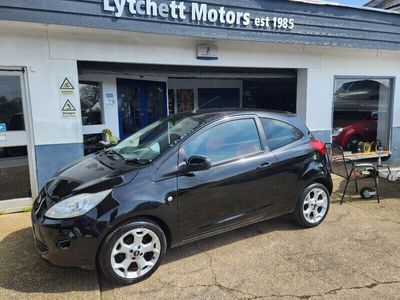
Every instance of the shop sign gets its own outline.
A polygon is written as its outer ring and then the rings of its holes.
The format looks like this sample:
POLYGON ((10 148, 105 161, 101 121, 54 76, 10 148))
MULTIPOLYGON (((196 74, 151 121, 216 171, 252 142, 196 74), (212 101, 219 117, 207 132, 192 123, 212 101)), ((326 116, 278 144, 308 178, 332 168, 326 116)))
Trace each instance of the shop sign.
POLYGON ((206 60, 217 60, 218 58, 218 50, 216 45, 204 44, 200 44, 198 45, 197 46, 197 59, 206 60))
POLYGON ((6 123, 0 123, 0 132, 6 132, 6 123))
POLYGON ((114 94, 112 93, 106 93, 106 101, 107 105, 113 105, 115 101, 114 100, 114 94))
POLYGON ((235 10, 235 11, 227 9, 223 6, 216 8, 212 8, 207 4, 204 3, 176 1, 164 2, 156 2, 153 0, 103 0, 103 7, 104 11, 113 13, 116 17, 135 16, 151 18, 171 19, 175 21, 183 21, 188 20, 195 24, 200 24, 206 22, 222 26, 253 26, 256 28, 265 29, 284 30, 289 31, 293 29, 296 21, 292 18, 288 18, 278 14, 274 14, 262 16, 252 16, 250 12, 235 10))

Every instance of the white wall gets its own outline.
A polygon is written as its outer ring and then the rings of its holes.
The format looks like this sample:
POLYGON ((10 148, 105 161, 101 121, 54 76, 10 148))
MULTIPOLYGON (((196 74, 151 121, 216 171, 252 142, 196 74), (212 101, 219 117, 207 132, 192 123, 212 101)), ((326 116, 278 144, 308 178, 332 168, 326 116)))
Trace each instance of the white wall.
MULTIPOLYGON (((331 124, 333 81, 335 75, 372 76, 393 76, 400 79, 400 52, 304 46, 215 40, 209 41, 218 45, 219 57, 218 61, 200 61, 196 59, 196 43, 207 41, 189 38, 101 30, 81 29, 70 27, 31 25, 9 22, 1 22, 2 53, 0 65, 29 65, 29 84, 33 107, 36 144, 82 141, 82 131, 79 120, 69 120, 61 118, 58 112, 57 76, 70 76, 76 84, 78 80, 76 65, 76 60, 173 65, 248 67, 261 68, 295 68, 302 69, 301 78, 304 85, 298 100, 300 114, 306 121, 311 130, 331 130, 331 124)), ((395 97, 394 126, 400 127, 400 88, 397 87, 395 97)), ((116 91, 111 80, 104 77, 106 86, 116 95, 116 91)), ((116 130, 116 123, 106 124, 116 130)), ((116 108, 109 108, 115 112, 116 108)))
POLYGON ((49 54, 49 48, 47 32, 43 30, 28 30, 9 22, 0 22, 0 38, 2 42, 0 60, 0 66, 12 66, 27 67, 28 87, 29 97, 31 104, 33 119, 33 132, 36 145, 54 144, 63 143, 74 143, 82 141, 82 136, 79 107, 79 94, 76 90, 74 95, 70 97, 71 102, 78 110, 76 118, 63 118, 61 114, 59 92, 60 82, 67 76, 76 89, 78 82, 77 66, 76 60, 64 59, 54 59, 49 54))
MULTIPOLYGON (((311 130, 330 130, 332 125, 331 114, 332 110, 333 80, 335 75, 386 76, 392 76, 400 78, 400 52, 370 50, 304 46, 300 45, 286 45, 250 42, 242 42, 214 40, 209 41, 218 45, 219 57, 218 61, 200 61, 196 59, 196 44, 204 41, 190 38, 133 33, 86 30, 72 33, 58 27, 53 27, 50 33, 51 52, 53 57, 93 61, 107 61, 133 63, 204 66, 218 66, 268 68, 294 68, 303 69, 302 82, 307 85, 305 90, 298 96, 306 96, 307 102, 306 106, 300 105, 299 113, 305 118, 311 130)), ((394 126, 400 126, 400 108, 397 104, 394 113, 394 126)), ((398 104, 400 100, 400 89, 396 89, 395 98, 398 104)))
POLYGON ((307 93, 309 88, 308 85, 308 70, 306 69, 298 69, 297 76, 297 95, 296 112, 299 117, 305 122, 307 123, 307 93))

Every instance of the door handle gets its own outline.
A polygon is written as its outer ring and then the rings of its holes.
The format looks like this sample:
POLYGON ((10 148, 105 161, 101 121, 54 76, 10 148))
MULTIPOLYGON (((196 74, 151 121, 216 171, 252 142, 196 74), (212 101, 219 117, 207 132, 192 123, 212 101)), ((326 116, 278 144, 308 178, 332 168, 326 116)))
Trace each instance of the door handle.
POLYGON ((266 168, 272 164, 269 162, 265 162, 261 164, 260 164, 258 168, 256 169, 262 169, 266 168))

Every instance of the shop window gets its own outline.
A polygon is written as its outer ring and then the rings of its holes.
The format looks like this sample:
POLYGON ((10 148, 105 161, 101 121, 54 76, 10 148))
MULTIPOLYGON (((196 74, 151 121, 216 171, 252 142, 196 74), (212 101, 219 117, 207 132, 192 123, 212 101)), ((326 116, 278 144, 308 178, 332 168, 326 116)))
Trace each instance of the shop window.
POLYGON ((194 90, 192 89, 177 89, 177 111, 178 113, 191 111, 194 110, 194 90))
POLYGON ((362 153, 367 154, 381 149, 385 150, 389 150, 389 119, 392 82, 390 79, 368 78, 340 78, 335 78, 334 98, 333 130, 332 135, 333 142, 339 145, 346 151, 354 153, 362 153))
POLYGON ((263 126, 268 143, 271 150, 274 150, 284 146, 292 143, 303 138, 302 132, 293 126, 284 122, 276 120, 265 118, 260 118, 261 122, 263 126))
POLYGON ((240 107, 240 88, 198 88, 198 104, 199 108, 203 109, 214 108, 236 108, 240 107))
POLYGON ((7 131, 16 131, 25 130, 24 121, 21 90, 20 77, 16 76, 0 76, 0 123, 4 123, 7 131))
POLYGON ((288 111, 296 114, 297 77, 292 78, 275 78, 249 79, 243 80, 243 108, 251 108, 275 110, 288 111))
POLYGON ((103 134, 101 133, 97 134, 91 134, 83 135, 84 151, 84 155, 88 155, 96 152, 104 148, 104 147, 105 146, 100 143, 103 139, 103 134))
POLYGON ((96 125, 103 124, 103 106, 101 94, 101 83, 97 82, 80 81, 80 96, 82 119, 82 125, 96 125))

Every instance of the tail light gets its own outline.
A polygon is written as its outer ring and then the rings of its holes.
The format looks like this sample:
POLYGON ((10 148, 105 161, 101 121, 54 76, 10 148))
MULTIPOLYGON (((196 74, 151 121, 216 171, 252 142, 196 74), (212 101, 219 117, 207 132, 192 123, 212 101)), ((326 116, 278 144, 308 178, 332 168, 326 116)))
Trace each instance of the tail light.
POLYGON ((310 144, 314 149, 320 153, 320 154, 325 155, 327 151, 325 143, 323 141, 316 139, 312 139, 310 142, 310 144))

